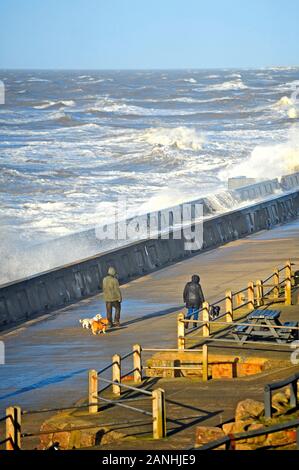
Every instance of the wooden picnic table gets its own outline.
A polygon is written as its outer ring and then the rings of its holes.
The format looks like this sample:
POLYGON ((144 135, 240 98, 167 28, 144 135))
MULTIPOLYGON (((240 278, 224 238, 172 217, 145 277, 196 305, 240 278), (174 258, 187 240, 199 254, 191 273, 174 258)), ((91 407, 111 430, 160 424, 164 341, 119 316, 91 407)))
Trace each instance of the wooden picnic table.
POLYGON ((282 324, 279 319, 281 311, 277 310, 266 310, 258 309, 249 314, 245 321, 246 325, 239 325, 234 328, 232 332, 234 339, 244 344, 249 338, 254 339, 258 338, 267 339, 271 338, 279 343, 283 343, 295 338, 293 333, 297 331, 291 329, 298 326, 298 322, 286 322, 282 324), (285 327, 283 328, 276 328, 278 327, 285 327))

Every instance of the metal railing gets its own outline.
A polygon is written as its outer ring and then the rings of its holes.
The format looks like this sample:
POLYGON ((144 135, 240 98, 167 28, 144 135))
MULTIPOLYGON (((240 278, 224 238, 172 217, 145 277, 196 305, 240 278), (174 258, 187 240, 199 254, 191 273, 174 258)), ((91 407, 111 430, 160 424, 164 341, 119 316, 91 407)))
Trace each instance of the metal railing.
MULTIPOLYGON (((208 344, 203 344, 201 348, 195 349, 188 349, 184 350, 176 349, 147 348, 140 347, 140 352, 144 353, 149 352, 164 352, 187 353, 201 353, 201 361, 195 366, 191 366, 182 364, 178 365, 143 365, 143 353, 142 355, 140 365, 141 371, 145 370, 149 371, 158 370, 185 371, 200 371, 201 366, 202 377, 203 381, 208 381, 208 366, 209 362, 208 357, 208 344)), ((179 361, 174 361, 177 363, 179 361)))
POLYGON ((112 380, 105 378, 100 374, 103 370, 98 372, 94 370, 89 370, 88 400, 90 413, 97 413, 99 405, 102 402, 118 407, 123 408, 152 417, 153 435, 153 439, 160 439, 166 437, 166 417, 165 394, 164 390, 160 388, 150 391, 140 387, 133 386, 123 382, 124 378, 133 373, 133 381, 137 384, 142 384, 141 346, 137 345, 133 345, 133 350, 121 356, 116 353, 112 358, 112 362, 104 370, 112 369, 112 380), (112 387, 112 393, 116 398, 120 398, 123 389, 143 395, 143 398, 129 397, 122 399, 113 399, 102 396, 103 392, 112 387), (152 412, 126 404, 125 402, 139 401, 149 397, 152 401, 152 412), (128 372, 122 375, 122 368, 123 360, 133 357, 133 368, 128 372), (98 391, 98 389, 99 382, 104 382, 108 385, 98 391))
MULTIPOLYGON (((192 337, 201 330, 203 338, 207 338, 211 336, 211 325, 214 324, 218 326, 224 325, 227 327, 236 321, 235 311, 246 308, 246 315, 258 307, 264 306, 265 300, 270 300, 269 295, 273 293, 272 302, 284 301, 285 305, 292 305, 292 287, 294 283, 294 278, 292 270, 293 265, 289 259, 282 268, 276 268, 273 273, 264 280, 257 280, 254 284, 251 280, 246 287, 235 292, 228 290, 223 298, 213 303, 204 302, 202 308, 198 311, 202 318, 195 320, 188 317, 182 312, 178 314, 177 321, 177 334, 178 350, 186 349, 188 339, 192 337), (214 306, 221 306, 224 302, 224 311, 216 318, 210 319, 210 309, 214 306), (186 327, 190 324, 194 325, 194 328, 188 331, 186 327), (264 292, 264 287, 271 287, 270 291, 264 292), (225 324, 219 321, 225 317, 225 324), (284 272, 283 280, 280 277, 282 272, 284 272), (273 283, 268 282, 273 278, 273 283)), ((278 328, 291 328, 282 326, 278 328)), ((296 326, 290 329, 296 329, 296 326)), ((239 322, 238 325, 243 325, 239 322)))
POLYGON ((226 450, 235 450, 235 445, 238 441, 257 437, 272 434, 276 432, 292 429, 296 429, 296 439, 297 449, 299 449, 299 419, 294 420, 286 423, 283 423, 264 428, 246 432, 233 434, 230 434, 224 437, 195 448, 192 448, 192 450, 204 451, 205 450, 212 450, 224 446, 226 450))
POLYGON ((133 369, 134 379, 137 383, 141 383, 142 379, 142 369, 139 363, 140 353, 141 349, 139 345, 135 345, 132 351, 122 356, 114 355, 110 364, 106 366, 99 371, 93 370, 88 370, 88 399, 86 404, 30 410, 23 410, 17 406, 13 406, 6 409, 6 416, 0 418, 0 421, 5 421, 5 439, 0 442, 5 445, 7 450, 20 450, 22 447, 22 439, 65 432, 96 428, 100 425, 103 426, 116 425, 119 427, 127 427, 133 424, 152 424, 153 439, 160 439, 166 437, 166 416, 165 391, 159 388, 152 391, 148 391, 141 387, 135 387, 121 382, 128 374, 121 375, 121 361, 133 356, 133 369), (22 429, 22 416, 27 415, 56 412, 70 410, 79 410, 88 409, 89 414, 97 413, 101 416, 100 406, 102 403, 127 409, 151 417, 150 421, 146 423, 142 420, 119 420, 115 422, 100 423, 81 426, 72 426, 62 429, 55 429, 32 432, 27 432, 22 429), (120 401, 101 396, 103 392, 110 388, 112 386, 112 393, 119 398, 121 394, 121 389, 137 392, 143 397, 126 397, 120 401), (136 402, 148 397, 151 401, 152 412, 126 404, 129 402, 136 402), (103 373, 110 369, 112 369, 112 380, 103 377, 103 373), (98 381, 107 383, 108 385, 98 391, 98 381))
POLYGON ((267 418, 272 418, 272 391, 280 389, 289 386, 290 388, 290 406, 297 409, 298 403, 298 399, 297 395, 298 387, 299 373, 298 373, 280 381, 277 381, 273 383, 267 384, 264 389, 264 394, 265 416, 267 418))
MULTIPOLYGON (((65 407, 36 410, 22 410, 17 405, 7 408, 6 415, 0 419, 6 422, 6 437, 1 443, 5 443, 7 450, 21 449, 21 438, 61 432, 61 430, 42 431, 35 433, 21 432, 21 419, 22 415, 60 411, 70 409, 79 409, 88 408, 89 413, 98 413, 100 401, 105 403, 126 408, 151 417, 153 425, 153 438, 158 439, 166 436, 166 414, 164 389, 157 389, 150 392, 139 387, 130 386, 121 382, 129 375, 133 373, 133 379, 136 384, 141 384, 143 371, 150 367, 142 365, 142 352, 166 351, 185 352, 202 351, 202 368, 203 380, 208 380, 208 343, 203 344, 201 349, 195 350, 186 348, 186 337, 201 329, 203 330, 203 339, 207 340, 228 341, 220 338, 210 338, 210 323, 228 326, 234 322, 234 312, 239 309, 248 306, 248 310, 252 311, 257 306, 263 305, 264 300, 270 293, 274 293, 273 300, 278 300, 284 287, 284 294, 283 299, 287 305, 291 305, 291 296, 293 281, 292 264, 289 260, 284 267, 277 269, 263 281, 249 282, 247 287, 236 292, 227 291, 224 297, 210 305, 206 301, 201 310, 203 320, 193 320, 185 317, 181 312, 178 317, 178 349, 143 348, 139 345, 134 345, 133 350, 121 356, 116 354, 112 357, 112 362, 99 371, 92 370, 88 371, 88 404, 76 406, 72 405, 65 407), (144 396, 150 396, 152 401, 152 411, 150 412, 128 405, 124 401, 129 402, 141 400, 141 398, 110 399, 101 395, 105 391, 111 387, 114 396, 120 397, 122 388, 140 393, 144 396), (209 314, 210 307, 218 305, 225 302, 225 312, 212 321, 209 314), (131 357, 133 358, 133 369, 121 375, 121 362, 131 357), (102 374, 110 369, 112 370, 112 380, 105 379, 102 374), (190 331, 185 332, 185 323, 191 323, 197 326, 190 331), (98 391, 98 380, 108 383, 105 387, 98 391), (285 271, 285 279, 280 280, 281 271, 285 271), (264 292, 264 287, 271 287, 270 291, 264 292), (225 317, 226 323, 218 321, 225 317), (273 284, 266 284, 273 278, 273 284)), ((151 366, 151 369, 195 370, 199 367, 176 366, 151 366)), ((96 427, 92 425, 79 428, 84 429, 96 427)), ((293 389, 298 386, 296 378, 296 386, 291 382, 293 389)), ((126 421, 116 423, 126 425, 126 421)), ((246 323, 238 323, 238 325, 246 325, 246 323)), ((276 328, 291 328, 282 326, 276 328)), ((73 426, 70 430, 77 430, 73 426)), ((291 327, 298 330, 299 328, 291 327)))

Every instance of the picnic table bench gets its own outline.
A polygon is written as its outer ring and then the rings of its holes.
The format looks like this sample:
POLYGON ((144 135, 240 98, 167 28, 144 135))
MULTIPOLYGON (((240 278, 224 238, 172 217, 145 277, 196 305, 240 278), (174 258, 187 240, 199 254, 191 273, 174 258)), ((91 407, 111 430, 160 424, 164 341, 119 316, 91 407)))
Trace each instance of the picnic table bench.
POLYGON ((279 319, 281 311, 277 310, 266 310, 258 309, 249 314, 248 316, 244 321, 245 325, 236 325, 232 331, 233 338, 243 344, 249 339, 247 338, 254 339, 259 338, 266 339, 273 338, 276 342, 281 343, 294 339, 299 330, 294 330, 293 328, 298 326, 298 322, 294 321, 289 321, 281 323, 279 319), (284 327, 282 328, 276 328, 278 327, 284 327))

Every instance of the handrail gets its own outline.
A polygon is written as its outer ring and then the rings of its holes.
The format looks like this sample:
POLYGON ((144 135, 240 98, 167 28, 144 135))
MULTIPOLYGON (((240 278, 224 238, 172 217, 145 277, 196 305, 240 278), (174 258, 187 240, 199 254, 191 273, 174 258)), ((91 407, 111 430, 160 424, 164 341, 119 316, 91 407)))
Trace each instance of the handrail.
POLYGON ((200 451, 207 450, 211 450, 221 446, 225 444, 227 449, 231 449, 231 443, 235 441, 261 436, 267 434, 271 434, 276 432, 293 428, 297 428, 297 443, 298 441, 298 435, 299 419, 295 419, 297 420, 290 421, 286 423, 282 423, 261 429, 254 430, 241 433, 232 434, 211 442, 207 443, 200 447, 196 448, 192 448, 192 450, 196 450, 200 451))
POLYGON ((221 299, 214 302, 215 303, 210 304, 210 306, 214 306, 226 300, 227 298, 227 296, 226 296, 222 298, 221 299))
MULTIPOLYGON (((273 277, 275 276, 275 273, 273 273, 265 279, 264 278, 263 283, 267 282, 268 281, 273 277)), ((286 269, 284 268, 286 267, 282 268, 282 269, 286 269)))
MULTIPOLYGON (((236 322, 235 313, 242 310, 250 312, 256 308, 264 306, 264 302, 279 302, 284 301, 285 305, 292 305, 292 285, 291 280, 293 275, 291 269, 292 264, 288 259, 286 263, 278 272, 277 267, 273 273, 264 280, 258 280, 255 282, 249 281, 247 287, 234 292, 228 290, 223 298, 213 303, 205 302, 202 308, 198 310, 201 319, 194 320, 192 315, 189 315, 182 312, 177 316, 177 339, 179 349, 184 349, 186 345, 185 341, 192 340, 193 345, 195 337, 202 330, 202 337, 209 338, 223 330, 222 325, 230 329, 233 325, 242 326, 260 326, 252 323, 250 325, 245 322, 241 323, 236 322), (211 318, 211 307, 218 305, 225 300, 224 312, 216 317, 211 318), (219 326, 216 331, 210 331, 210 324, 219 326), (188 330, 184 327, 190 323, 194 327, 188 330), (284 275, 280 277, 278 273, 285 270, 284 275), (284 292, 281 297, 282 289, 284 285, 284 292), (270 287, 265 293, 265 287, 270 287)), ((271 328, 282 331, 289 330, 295 332, 299 330, 299 327, 283 325, 271 325, 271 328)), ((238 316, 244 318, 244 313, 238 316)))
MULTIPOLYGON (((200 323, 204 326, 205 324, 214 322, 223 317, 227 315, 228 312, 226 312, 218 316, 216 319, 212 319, 208 321, 199 320, 189 319, 185 318, 181 320, 180 321, 184 323, 200 323)), ((190 330, 189 333, 190 333, 195 330, 190 330)))
POLYGON ((214 342, 233 343, 235 348, 239 342, 243 345, 241 346, 251 345, 251 344, 256 346, 263 345, 270 347, 268 346, 275 344, 275 347, 287 347, 287 349, 285 352, 290 350, 290 344, 285 342, 277 343, 276 341, 275 343, 268 341, 259 341, 255 340, 255 341, 246 340, 246 342, 245 343, 241 343, 241 341, 237 341, 232 338, 231 339, 227 339, 218 337, 214 337, 208 336, 210 337, 205 337, 197 338, 196 341, 204 340, 205 343, 214 342))
POLYGON ((114 381, 101 377, 101 381, 107 382, 108 383, 112 385, 117 385, 117 386, 126 388, 132 390, 148 395, 152 396, 152 393, 136 387, 130 386, 121 382, 114 381))
POLYGON ((76 406, 77 405, 63 407, 55 408, 44 409, 30 410, 22 410, 22 415, 36 414, 41 413, 46 413, 51 412, 62 411, 72 409, 76 409, 87 408, 91 405, 87 404, 86 405, 82 405, 76 406))
POLYGON ((152 413, 145 410, 143 410, 139 408, 133 407, 129 405, 126 405, 123 403, 118 402, 120 401, 116 401, 109 399, 101 397, 100 399, 102 402, 102 400, 108 403, 114 404, 114 405, 128 409, 134 411, 136 411, 142 414, 153 417, 153 415, 152 413))
POLYGON ((130 352, 122 356, 120 356, 122 360, 123 360, 133 355, 134 353, 134 351, 130 351, 130 352))
MULTIPOLYGON (((197 326, 192 329, 185 331, 185 337, 190 335, 201 329, 206 325, 204 324, 197 326)), ((191 322, 193 323, 197 322, 195 321, 191 322)))
POLYGON ((285 379, 268 384, 265 386, 265 390, 269 390, 273 391, 286 386, 290 384, 290 383, 294 381, 299 380, 299 372, 285 379))
POLYGON ((239 310, 241 308, 245 307, 245 306, 250 304, 253 302, 249 301, 246 301, 248 302, 245 302, 240 305, 236 307, 234 307, 234 311, 239 310))
POLYGON ((121 380, 122 379, 128 376, 133 373, 134 373, 135 369, 134 368, 132 369, 121 376, 121 380))
MULTIPOLYGON (((257 326, 261 327, 261 324, 255 323, 248 323, 236 322, 232 323, 222 322, 217 322, 218 325, 224 325, 231 328, 235 328, 237 326, 257 326)), ((299 330, 299 327, 295 327, 280 325, 282 326, 276 325, 272 325, 271 323, 271 328, 276 329, 282 329, 295 330, 299 330)), ((200 321, 204 324, 209 324, 214 322, 214 320, 209 320, 204 321, 200 321)), ((263 327, 267 327, 267 325, 262 325, 263 327)), ((214 333, 219 333, 218 331, 214 333)))
POLYGON ((202 352, 202 348, 200 349, 177 349, 179 348, 173 349, 168 349, 150 348, 142 348, 141 350, 144 352, 153 352, 157 351, 162 352, 202 352))
POLYGON ((265 298, 267 296, 278 287, 276 286, 274 287, 272 287, 269 291, 265 292, 264 291, 263 298, 265 298))
MULTIPOLYGON (((36 437, 41 435, 54 434, 66 432, 69 432, 78 430, 82 430, 96 428, 100 426, 113 426, 117 425, 117 426, 125 424, 125 425, 130 424, 128 425, 140 423, 144 423, 144 421, 140 419, 136 420, 130 420, 118 421, 103 423, 96 423, 91 425, 77 426, 66 428, 54 430, 43 431, 39 431, 35 433, 21 433, 21 438, 36 437)), ((128 426, 124 426, 122 427, 126 427, 128 426)))
MULTIPOLYGON (((100 370, 98 371, 98 375, 103 373, 104 372, 108 370, 113 366, 113 362, 112 362, 100 370)), ((121 360, 123 360, 133 355, 134 353, 135 352, 131 351, 130 352, 122 356, 120 356, 121 360)))
POLYGON ((0 422, 5 421, 9 418, 13 418, 12 417, 11 415, 7 415, 5 416, 4 416, 0 418, 0 422))
POLYGON ((113 364, 111 363, 109 364, 103 368, 99 371, 98 370, 98 374, 101 374, 112 367, 113 364))
POLYGON ((265 414, 266 418, 272 418, 272 391, 282 388, 289 385, 290 387, 290 406, 294 407, 294 408, 298 406, 298 402, 297 393, 298 388, 297 383, 299 379, 299 373, 296 373, 291 376, 285 379, 268 384, 264 388, 264 396, 265 414))
MULTIPOLYGON (((184 323, 189 323, 198 324, 195 328, 186 333, 185 336, 193 333, 204 327, 216 322, 217 325, 224 325, 231 328, 237 324, 237 326, 261 326, 251 323, 235 323, 231 324, 230 318, 225 323, 218 321, 229 314, 233 320, 232 312, 249 304, 254 305, 254 298, 233 308, 232 298, 237 295, 247 291, 249 299, 249 289, 255 288, 260 283, 255 284, 251 282, 247 287, 235 292, 229 292, 222 298, 199 310, 199 313, 204 311, 210 306, 215 306, 229 299, 229 304, 232 304, 229 308, 230 312, 225 312, 218 317, 210 320, 209 318, 204 321, 184 318, 180 320, 184 323)), ((267 277, 264 281, 260 281, 263 287, 269 287, 265 283, 276 275, 284 270, 286 271, 284 279, 279 282, 279 275, 277 278, 277 283, 273 285, 272 289, 266 293, 262 293, 262 298, 268 295, 280 286, 285 283, 288 289, 288 295, 290 295, 290 281, 292 276, 291 266, 295 265, 289 261, 281 268, 276 270, 275 273, 267 277)), ((139 388, 130 386, 121 382, 120 379, 141 368, 136 369, 134 364, 134 369, 116 380, 109 380, 101 377, 101 381, 108 383, 109 385, 97 393, 101 393, 112 385, 114 385, 120 388, 122 387, 139 392, 139 393, 152 396, 152 393, 139 388)), ((54 411, 58 411, 70 409, 91 408, 93 406, 90 402, 88 405, 72 406, 39 410, 31 410, 23 411, 22 414, 44 413, 54 411)), ((129 357, 133 356, 135 361, 136 349, 121 356, 117 356, 117 358, 98 372, 94 371, 95 375, 101 374, 117 364, 120 371, 120 364, 119 360, 123 360, 129 357)), ((282 325, 271 325, 271 328, 283 330, 285 329, 299 331, 299 327, 293 327, 282 325)), ((208 331, 208 335, 204 335, 205 342, 214 341, 226 341, 220 338, 211 338, 208 331)), ((188 349, 183 348, 179 351, 187 351, 193 352, 198 350, 188 349)), ((7 420, 8 416, 0 418, 0 422, 7 420)), ((161 351, 164 349, 152 349, 157 351, 161 351)), ((142 351, 152 351, 146 348, 142 351)), ((183 335, 178 337, 184 340, 183 335)), ((290 301, 286 296, 286 302, 290 301)), ((171 351, 171 349, 165 350, 163 351, 171 351)), ((172 351, 178 351, 176 349, 172 351)), ((238 304, 241 299, 239 299, 238 304)))
MULTIPOLYGON (((216 306, 221 303, 225 301, 228 297, 226 296, 222 298, 218 300, 217 300, 214 302, 209 305, 211 306, 216 306)), ((205 308, 200 308, 198 311, 198 313, 201 313, 204 309, 205 308)), ((244 289, 244 290, 248 290, 246 289, 248 288, 244 289)))
POLYGON ((246 287, 238 291, 232 293, 232 297, 233 296, 237 295, 243 292, 247 292, 248 288, 249 287, 246 287))
POLYGON ((103 392, 111 387, 111 384, 108 385, 102 388, 98 391, 98 393, 102 393, 103 392))
POLYGON ((153 369, 170 370, 197 370, 200 368, 197 366, 184 366, 186 365, 178 366, 162 366, 159 365, 155 366, 143 366, 142 368, 143 370, 148 369, 153 369))

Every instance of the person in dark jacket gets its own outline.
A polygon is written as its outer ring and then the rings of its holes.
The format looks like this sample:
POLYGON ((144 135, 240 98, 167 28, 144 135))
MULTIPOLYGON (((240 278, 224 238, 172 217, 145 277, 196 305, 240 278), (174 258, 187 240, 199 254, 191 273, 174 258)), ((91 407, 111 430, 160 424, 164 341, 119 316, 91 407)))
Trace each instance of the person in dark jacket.
MULTIPOLYGON (((200 277, 197 275, 193 275, 191 281, 187 283, 184 289, 183 297, 187 310, 188 308, 187 318, 189 319, 193 316, 193 320, 198 320, 199 311, 202 307, 202 305, 205 300, 203 292, 200 283, 200 277)), ((188 323, 186 323, 186 328, 188 328, 188 323)), ((193 325, 196 326, 196 324, 193 325)))

